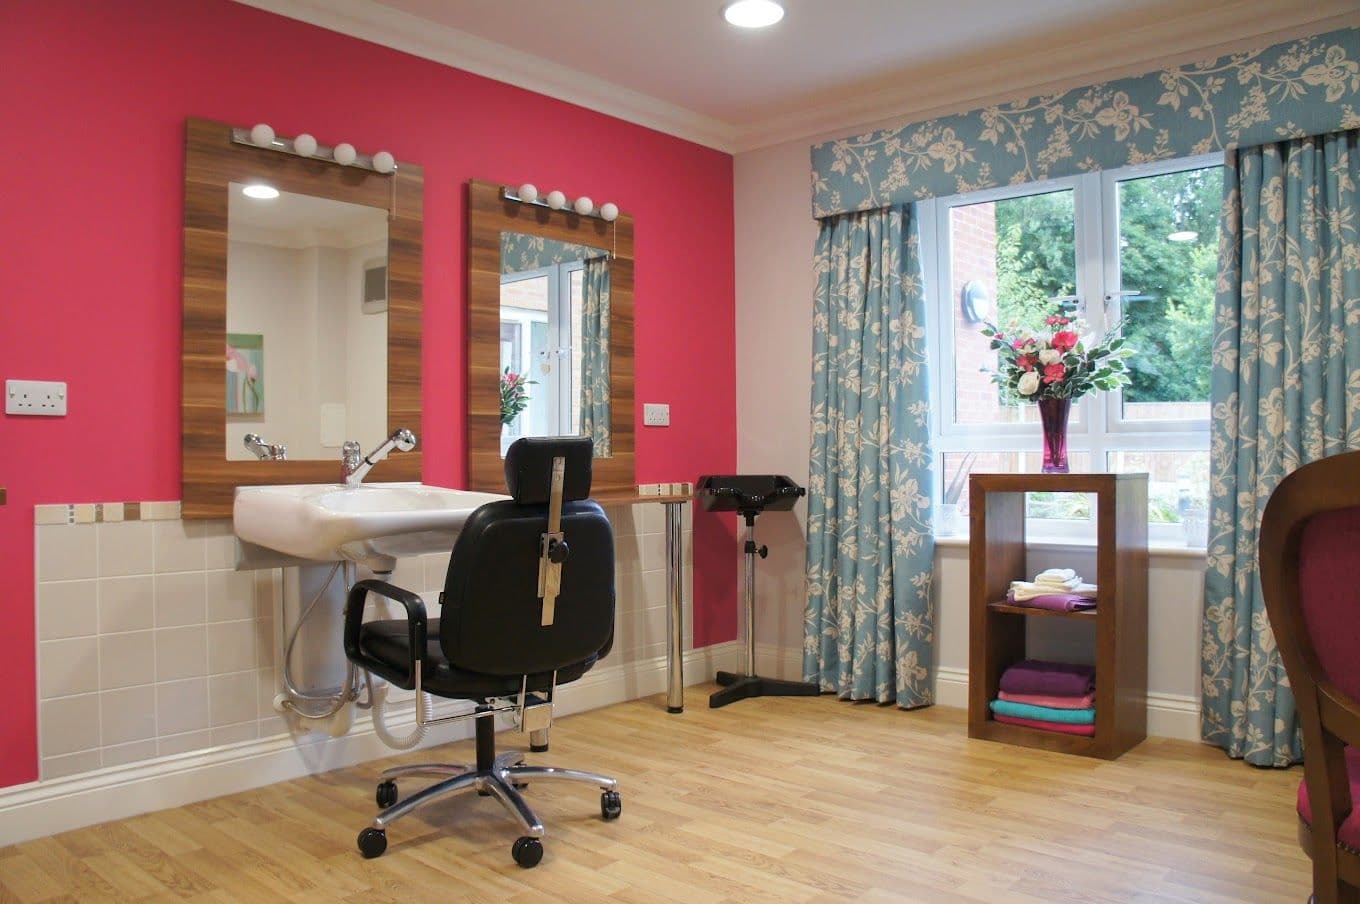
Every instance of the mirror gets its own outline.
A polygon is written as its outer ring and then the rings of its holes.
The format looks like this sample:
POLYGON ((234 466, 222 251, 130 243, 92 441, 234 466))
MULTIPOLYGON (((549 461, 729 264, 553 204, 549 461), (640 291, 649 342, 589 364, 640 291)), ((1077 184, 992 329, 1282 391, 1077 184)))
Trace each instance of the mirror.
POLYGON ((501 455, 520 436, 591 435, 597 459, 611 457, 609 363, 610 266, 607 249, 503 230, 500 234, 500 333, 501 455))
POLYGON ((274 189, 259 183, 229 185, 225 386, 225 453, 227 460, 255 460, 258 456, 242 440, 252 433, 268 444, 285 446, 288 459, 338 459, 343 442, 356 439, 367 448, 387 433, 387 210, 274 189))
MULTIPOLYGON (((246 132, 216 121, 190 118, 185 129, 182 304, 181 511, 185 519, 230 518, 239 486, 336 483, 341 477, 340 444, 353 439, 369 451, 399 427, 421 434, 423 169, 403 160, 391 174, 254 145, 246 132), (246 432, 260 436, 262 445, 287 447, 287 459, 257 458, 242 443, 246 432), (261 186, 257 193, 274 197, 247 198, 244 188, 261 186)), ((423 467, 422 445, 384 459, 368 474, 369 482, 420 481, 423 467)))
POLYGON ((635 415, 633 337, 634 234, 632 218, 623 213, 610 223, 599 217, 522 201, 502 184, 474 180, 468 184, 468 230, 467 411, 468 489, 491 492, 504 491, 504 451, 517 437, 537 435, 591 435, 596 444, 592 475, 593 498, 635 497, 635 415), (511 373, 524 384, 507 387, 511 373))

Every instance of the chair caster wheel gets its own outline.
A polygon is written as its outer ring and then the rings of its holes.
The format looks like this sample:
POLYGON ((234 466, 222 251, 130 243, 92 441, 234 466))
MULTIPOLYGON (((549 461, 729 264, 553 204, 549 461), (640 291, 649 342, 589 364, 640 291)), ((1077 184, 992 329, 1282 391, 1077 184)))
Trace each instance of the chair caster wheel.
POLYGON ((398 791, 396 783, 390 780, 386 780, 378 784, 375 797, 377 806, 381 809, 385 809, 396 803, 398 799, 398 791))
POLYGON ((620 794, 616 791, 604 791, 601 795, 601 813, 602 817, 605 821, 616 819, 620 816, 622 807, 620 794))
POLYGON ((512 847, 512 857, 519 866, 526 869, 536 866, 541 860, 543 856, 543 847, 541 841, 537 838, 529 836, 523 836, 516 840, 512 847))
POLYGON ((372 827, 367 827, 360 832, 357 841, 358 847, 364 859, 372 859, 380 856, 386 851, 387 841, 385 830, 372 827))

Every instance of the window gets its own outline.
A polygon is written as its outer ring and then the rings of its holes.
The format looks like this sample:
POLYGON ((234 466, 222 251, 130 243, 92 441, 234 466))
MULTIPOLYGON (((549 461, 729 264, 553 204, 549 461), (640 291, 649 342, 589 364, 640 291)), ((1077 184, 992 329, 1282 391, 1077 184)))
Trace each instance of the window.
MULTIPOLYGON (((968 472, 1034 472, 1040 467, 1037 407, 1005 397, 989 378, 997 362, 980 331, 986 321, 1035 329, 1059 302, 1071 302, 1094 335, 1118 324, 1138 355, 1131 361, 1132 381, 1123 391, 1089 395, 1073 406, 1068 434, 1072 470, 1146 471, 1149 475, 1150 538, 1202 546, 1208 493, 1209 375, 1222 177, 1218 155, 1146 165, 932 200, 919 204, 926 267, 935 327, 931 332, 935 402, 940 499, 966 512, 968 472)), ((1092 503, 1082 497, 1058 494, 1051 498, 1031 496, 1029 514, 1045 532, 1058 536, 1089 531, 1092 503)))
POLYGON ((525 374, 534 382, 528 391, 529 404, 502 432, 502 454, 515 439, 524 436, 574 435, 580 432, 579 406, 574 403, 580 384, 580 360, 572 352, 572 338, 580 332, 582 312, 582 260, 501 276, 500 357, 502 371, 525 374))

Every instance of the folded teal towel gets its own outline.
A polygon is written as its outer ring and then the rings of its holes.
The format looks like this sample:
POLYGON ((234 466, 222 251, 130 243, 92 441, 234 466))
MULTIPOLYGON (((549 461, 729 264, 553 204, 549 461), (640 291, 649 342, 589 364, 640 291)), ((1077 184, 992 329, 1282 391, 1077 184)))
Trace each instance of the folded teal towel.
POLYGON ((1061 709, 1038 706, 998 699, 991 702, 990 707, 995 714, 1012 717, 1071 724, 1094 724, 1095 709, 1061 709))

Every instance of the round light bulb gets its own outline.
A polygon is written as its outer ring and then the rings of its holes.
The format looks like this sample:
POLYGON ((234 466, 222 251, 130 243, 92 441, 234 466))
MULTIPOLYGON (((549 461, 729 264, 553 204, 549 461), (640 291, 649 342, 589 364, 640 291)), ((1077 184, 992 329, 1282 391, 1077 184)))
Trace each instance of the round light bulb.
POLYGON ((391 153, 384 150, 381 150, 374 154, 372 160, 374 169, 380 173, 387 174, 393 172, 396 167, 396 162, 394 157, 391 153))
POLYGON ((262 200, 269 200, 278 198, 280 194, 279 190, 271 186, 260 183, 248 184, 242 188, 242 194, 253 199, 262 200))
POLYGON ((259 147, 267 147, 271 146, 275 139, 275 133, 272 127, 264 123, 259 123, 252 127, 250 131, 250 135, 252 143, 259 147))
POLYGON ((303 157, 310 157, 315 154, 318 146, 317 140, 310 133, 301 133, 293 141, 293 146, 294 152, 303 157))
POLYGON ((536 201, 538 197, 538 191, 536 186, 531 183, 525 183, 519 187, 517 192, 519 200, 526 203, 532 203, 536 201))
POLYGON ((603 220, 612 222, 617 219, 619 212, 618 206, 611 202, 606 202, 600 208, 600 215, 603 220))
POLYGON ((566 205, 566 196, 561 191, 553 190, 546 196, 546 200, 549 207, 554 210, 562 210, 566 205))
POLYGON ((582 196, 575 201, 574 208, 579 215, 585 216, 591 214, 594 209, 594 204, 592 199, 587 196, 582 196))
POLYGON ((735 26, 746 28, 761 28, 770 26, 780 21, 784 15, 783 7, 774 0, 736 0, 725 7, 723 13, 727 22, 735 26))

